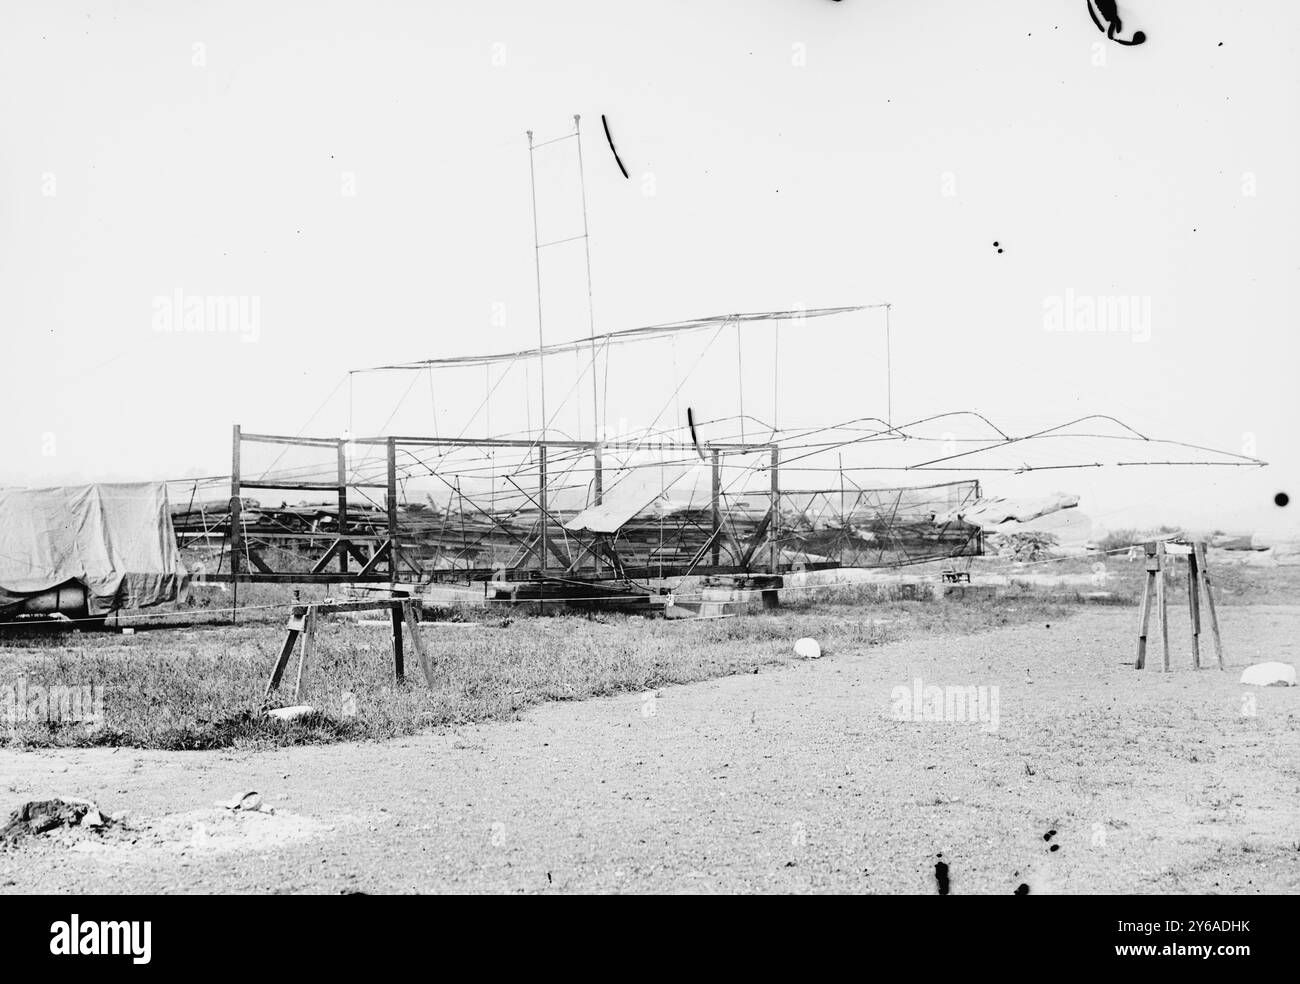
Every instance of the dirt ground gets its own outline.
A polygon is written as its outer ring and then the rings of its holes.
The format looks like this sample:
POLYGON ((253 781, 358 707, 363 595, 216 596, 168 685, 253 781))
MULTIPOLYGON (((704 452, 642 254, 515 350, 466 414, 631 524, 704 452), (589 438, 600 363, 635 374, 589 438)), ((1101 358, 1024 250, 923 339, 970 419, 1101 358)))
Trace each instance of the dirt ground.
POLYGON ((1300 606, 1228 606, 1222 613, 1229 671, 1192 671, 1182 624, 1174 622, 1174 673, 1132 669, 1136 610, 1093 607, 1058 623, 1022 625, 966 636, 905 640, 769 670, 642 694, 544 705, 514 722, 493 723, 384 742, 230 752, 146 752, 127 748, 0 752, 0 809, 6 815, 24 801, 59 796, 93 798, 106 814, 128 811, 112 828, 35 835, 0 853, 2 892, 937 892, 936 863, 945 863, 951 893, 1247 893, 1300 891, 1300 688, 1247 689, 1237 682, 1242 665, 1267 659, 1296 662, 1300 606), (922 685, 998 687, 998 723, 900 720, 893 690, 922 685), (275 813, 233 813, 214 804, 255 788, 275 813))

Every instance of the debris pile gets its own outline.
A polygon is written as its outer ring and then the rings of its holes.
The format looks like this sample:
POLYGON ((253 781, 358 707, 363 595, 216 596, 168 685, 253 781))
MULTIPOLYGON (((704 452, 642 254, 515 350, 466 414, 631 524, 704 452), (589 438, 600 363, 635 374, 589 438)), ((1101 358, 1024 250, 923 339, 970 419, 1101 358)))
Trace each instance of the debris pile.
POLYGON ((1056 535, 1047 532, 1027 531, 1020 531, 1012 533, 992 533, 986 535, 986 544, 989 552, 999 557, 1019 562, 1031 562, 1051 557, 1058 542, 1056 535))
POLYGON ((113 821, 102 814, 96 804, 90 800, 57 798, 48 800, 29 801, 13 812, 8 821, 0 830, 0 846, 13 846, 26 837, 45 834, 53 830, 79 827, 94 829, 102 829, 111 825, 113 821))

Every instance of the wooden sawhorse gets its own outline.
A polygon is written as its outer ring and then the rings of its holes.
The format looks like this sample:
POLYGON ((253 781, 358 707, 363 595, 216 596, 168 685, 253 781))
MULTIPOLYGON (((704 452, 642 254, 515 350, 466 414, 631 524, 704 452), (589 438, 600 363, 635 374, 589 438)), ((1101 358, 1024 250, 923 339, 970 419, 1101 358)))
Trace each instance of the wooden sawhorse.
POLYGON ((1176 556, 1186 556, 1189 612, 1192 632, 1193 669, 1200 669, 1201 600, 1200 592, 1203 585, 1219 670, 1225 669, 1220 632, 1206 557, 1206 543, 1199 542, 1185 544, 1169 541, 1152 541, 1144 544, 1146 579, 1142 602, 1138 646, 1135 669, 1144 669, 1153 591, 1159 614, 1163 652, 1162 671, 1170 671, 1170 652, 1167 599, 1164 571, 1166 558, 1176 556))
POLYGON ((411 643, 427 684, 433 686, 432 669, 422 641, 419 625, 420 602, 407 598, 390 599, 324 603, 295 606, 288 621, 287 632, 266 688, 263 704, 269 703, 271 694, 278 689, 296 644, 301 636, 302 642, 294 683, 293 696, 296 701, 301 699, 310 658, 315 642, 317 617, 320 613, 386 610, 391 611, 393 651, 396 681, 404 682, 403 624, 410 635, 411 643))

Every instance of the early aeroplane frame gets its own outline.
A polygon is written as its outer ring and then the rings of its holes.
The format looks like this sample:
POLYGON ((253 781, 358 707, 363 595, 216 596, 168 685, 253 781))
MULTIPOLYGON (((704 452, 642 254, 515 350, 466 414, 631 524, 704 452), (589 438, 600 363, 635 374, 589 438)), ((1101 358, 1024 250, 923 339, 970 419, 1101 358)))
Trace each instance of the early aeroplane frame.
MULTIPOLYGON (((850 517, 863 510, 888 517, 891 504, 881 501, 880 492, 897 493, 896 512, 904 491, 849 488, 782 490, 780 444, 770 442, 683 443, 663 440, 591 441, 562 439, 389 436, 357 438, 326 438, 247 433, 233 426, 229 513, 223 553, 230 565, 207 575, 211 581, 303 584, 551 581, 560 584, 647 581, 688 576, 778 574, 790 571, 849 566, 887 566, 884 542, 875 558, 864 555, 862 543, 850 544, 850 517), (604 504, 610 454, 648 452, 670 461, 698 463, 710 478, 707 507, 671 511, 641 523, 639 543, 632 523, 574 529, 573 516, 556 510, 553 497, 562 478, 578 469, 587 475, 586 505, 598 508, 604 504), (415 514, 401 506, 401 483, 413 476, 445 481, 424 455, 442 455, 458 449, 482 454, 511 453, 529 461, 521 482, 508 479, 518 491, 515 508, 495 509, 455 485, 446 514, 415 514), (328 493, 336 503, 330 530, 308 534, 308 550, 295 552, 293 565, 278 561, 276 536, 303 542, 302 534, 250 534, 245 518, 257 508, 248 492, 266 490, 328 493), (319 472, 306 480, 291 472, 245 475, 244 446, 249 444, 305 448, 334 459, 333 474, 325 481, 319 472), (761 491, 739 493, 723 479, 732 457, 748 460, 744 475, 765 477, 761 491), (383 459, 383 480, 349 468, 350 454, 383 459), (828 542, 820 517, 829 511, 844 518, 838 542, 828 542), (821 546, 812 556, 791 554, 792 545, 806 544, 812 527, 820 529, 821 546), (382 493, 382 509, 361 508, 350 492, 375 502, 367 489, 382 493), (315 549, 317 540, 329 540, 323 551, 315 549)), ((954 554, 980 553, 978 529, 953 530, 954 554)), ((965 502, 979 498, 978 482, 920 487, 959 491, 965 502)))

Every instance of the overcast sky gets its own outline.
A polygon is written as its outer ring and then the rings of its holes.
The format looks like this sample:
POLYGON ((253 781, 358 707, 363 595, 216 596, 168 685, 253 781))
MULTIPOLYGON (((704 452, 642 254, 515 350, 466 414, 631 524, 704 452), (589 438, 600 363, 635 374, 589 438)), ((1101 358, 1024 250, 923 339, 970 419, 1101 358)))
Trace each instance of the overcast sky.
MULTIPOLYGON (((229 468, 230 427, 294 434, 326 403, 310 433, 336 434, 347 422, 338 387, 350 367, 535 345, 537 330, 526 129, 542 140, 568 133, 582 114, 597 331, 724 313, 891 301, 895 420, 972 407, 1018 431, 1094 412, 1112 413, 1145 432, 1260 456, 1269 469, 1132 469, 1050 477, 1108 525, 1149 518, 1294 532, 1300 505, 1277 509, 1274 492, 1300 489, 1295 327, 1300 251, 1300 5, 1283 1, 1135 0, 1122 4, 1127 25, 1150 38, 1136 49, 1105 42, 1079 0, 696 0, 633 5, 613 2, 60 2, 2 1, 0 15, 0 312, 6 329, 0 388, 6 450, 0 482, 28 484, 222 473, 229 468), (179 296, 255 301, 256 333, 158 330, 179 296), (1047 331, 1054 303, 1134 297, 1138 329, 1104 333, 1047 331), (606 113, 630 180, 619 173, 599 125, 606 113)), ((808 323, 789 341, 861 371, 861 388, 791 378, 781 392, 782 423, 816 423, 880 409, 880 325, 864 316, 851 344, 808 323)), ((548 342, 586 336, 585 280, 569 255, 548 269, 548 342)), ((571 160, 542 157, 539 150, 542 215, 553 229, 573 220, 571 160)), ((640 367, 670 389, 675 367, 662 359, 640 367)), ((1004 478, 993 492, 1042 491, 1042 482, 1004 478)), ((366 399, 386 411, 402 392, 395 389, 366 399)), ((697 385, 695 403, 726 402, 697 385)))

